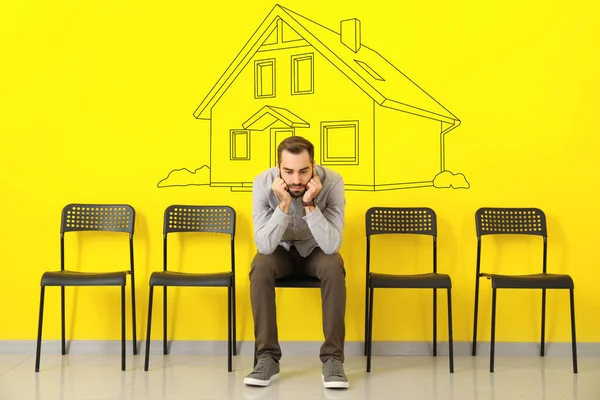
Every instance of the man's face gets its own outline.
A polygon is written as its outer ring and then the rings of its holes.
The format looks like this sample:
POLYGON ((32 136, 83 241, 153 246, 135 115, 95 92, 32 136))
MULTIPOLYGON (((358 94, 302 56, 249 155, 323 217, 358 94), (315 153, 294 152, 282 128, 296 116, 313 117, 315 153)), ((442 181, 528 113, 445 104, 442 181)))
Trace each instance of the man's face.
POLYGON ((279 162, 280 176, 288 186, 288 190, 292 197, 298 198, 303 196, 306 191, 306 186, 312 177, 314 165, 310 161, 308 152, 304 151, 299 154, 295 154, 283 151, 279 162))

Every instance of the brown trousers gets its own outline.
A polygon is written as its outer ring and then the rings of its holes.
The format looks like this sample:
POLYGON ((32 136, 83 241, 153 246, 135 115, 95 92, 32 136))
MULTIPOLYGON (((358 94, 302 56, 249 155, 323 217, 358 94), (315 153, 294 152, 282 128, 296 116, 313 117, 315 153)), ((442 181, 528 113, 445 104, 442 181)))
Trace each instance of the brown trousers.
MULTIPOLYGON (((317 277, 321 282, 322 314, 322 321, 325 340, 320 349, 320 358, 323 363, 331 358, 344 362, 345 318, 346 297, 345 274, 346 274, 342 257, 338 254, 327 255, 318 246, 305 258, 298 253, 295 247, 291 247, 289 252, 280 246, 271 254, 267 255, 257 253, 253 260, 250 273, 250 291, 258 358, 269 357, 279 361, 282 355, 278 340, 278 333, 276 316, 275 288, 274 283, 276 278, 294 275, 307 275, 317 277)), ((297 315, 302 315, 296 311, 297 315)))

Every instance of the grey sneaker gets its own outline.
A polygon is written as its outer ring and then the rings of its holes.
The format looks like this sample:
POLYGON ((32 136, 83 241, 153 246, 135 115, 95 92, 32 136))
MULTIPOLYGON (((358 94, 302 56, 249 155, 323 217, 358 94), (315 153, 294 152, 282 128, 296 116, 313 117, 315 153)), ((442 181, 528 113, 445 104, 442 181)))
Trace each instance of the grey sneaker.
POLYGON ((323 383, 325 388, 348 388, 349 384, 343 368, 343 364, 338 360, 332 358, 323 363, 322 369, 322 377, 323 383))
POLYGON ((252 386, 268 386, 272 382, 279 378, 279 364, 273 359, 269 357, 265 357, 259 359, 254 369, 244 380, 244 384, 252 386))

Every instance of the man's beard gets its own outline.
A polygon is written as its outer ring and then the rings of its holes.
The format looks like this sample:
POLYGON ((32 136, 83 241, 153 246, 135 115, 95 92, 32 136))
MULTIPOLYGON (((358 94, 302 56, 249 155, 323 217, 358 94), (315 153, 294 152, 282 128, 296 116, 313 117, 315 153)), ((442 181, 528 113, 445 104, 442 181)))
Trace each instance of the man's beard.
POLYGON ((306 185, 295 185, 291 187, 288 184, 288 191, 293 198, 298 198, 303 197, 303 196, 306 192, 306 185), (292 191, 292 188, 300 188, 305 189, 300 192, 296 192, 292 191))

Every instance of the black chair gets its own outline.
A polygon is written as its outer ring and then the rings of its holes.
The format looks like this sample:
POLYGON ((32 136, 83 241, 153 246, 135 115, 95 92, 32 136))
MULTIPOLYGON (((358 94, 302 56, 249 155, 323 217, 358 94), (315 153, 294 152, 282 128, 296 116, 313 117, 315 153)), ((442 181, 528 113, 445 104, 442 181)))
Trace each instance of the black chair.
POLYGON ((122 327, 121 350, 121 370, 125 372, 126 366, 125 288, 127 275, 131 275, 132 318, 133 336, 133 354, 137 355, 136 326, 134 264, 133 240, 135 217, 135 211, 130 205, 122 204, 68 204, 62 211, 60 238, 61 266, 60 271, 44 272, 41 281, 41 290, 35 371, 39 373, 43 318, 45 287, 50 286, 61 286, 61 354, 66 355, 65 332, 65 286, 121 286, 121 323, 122 327), (122 271, 94 273, 65 270, 64 238, 66 232, 76 232, 79 231, 99 231, 123 233, 128 233, 130 254, 129 265, 129 270, 122 271))
POLYGON ((542 289, 542 311, 540 356, 544 356, 545 346, 545 321, 546 289, 568 289, 570 294, 573 370, 577 374, 577 359, 574 302, 574 284, 572 278, 566 274, 547 274, 547 231, 545 214, 539 208, 480 208, 475 214, 477 238, 478 242, 477 251, 475 298, 472 355, 476 355, 479 289, 479 278, 486 278, 492 281, 492 316, 490 354, 490 372, 494 372, 495 336, 495 328, 497 289, 542 289), (541 236, 543 240, 543 250, 542 273, 529 275, 501 275, 481 272, 481 259, 482 235, 509 235, 528 235, 541 236))
POLYGON ((163 229, 163 272, 152 272, 149 283, 150 287, 144 370, 148 371, 149 362, 153 293, 155 286, 162 286, 164 290, 163 301, 163 354, 168 355, 167 338, 167 287, 228 287, 228 371, 232 372, 232 353, 236 355, 236 318, 235 285, 235 242, 236 214, 233 208, 225 206, 177 205, 171 205, 165 211, 163 229), (168 271, 167 260, 168 246, 167 239, 169 233, 187 233, 185 232, 228 234, 230 238, 230 251, 231 263, 229 271, 217 273, 192 273, 168 271))
POLYGON ((367 373, 371 368, 371 357, 373 318, 374 288, 413 289, 433 289, 433 356, 437 356, 437 289, 447 289, 448 317, 449 365, 450 372, 454 373, 452 321, 452 310, 451 293, 452 283, 449 275, 437 273, 437 224, 435 212, 429 208, 407 208, 373 207, 366 211, 366 286, 365 309, 365 354, 367 358, 367 373), (370 263, 371 253, 371 235, 396 234, 429 235, 433 237, 433 273, 409 275, 375 273, 371 271, 370 263))
MULTIPOLYGON (((283 278, 276 279, 275 284, 275 288, 320 288, 321 286, 320 280, 316 277, 291 275, 283 278)), ((257 363, 257 345, 255 340, 254 355, 254 367, 257 363)))

